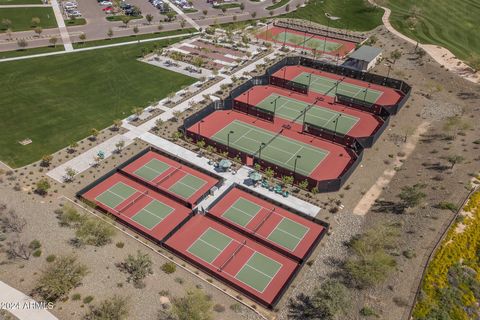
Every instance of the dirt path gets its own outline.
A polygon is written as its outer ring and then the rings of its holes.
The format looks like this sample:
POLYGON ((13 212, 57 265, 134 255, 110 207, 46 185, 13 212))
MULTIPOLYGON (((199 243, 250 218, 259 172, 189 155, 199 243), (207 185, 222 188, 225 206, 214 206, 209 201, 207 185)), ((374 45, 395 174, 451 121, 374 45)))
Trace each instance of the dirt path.
MULTIPOLYGON (((480 83, 480 71, 476 72, 461 60, 455 57, 455 55, 447 49, 438 45, 424 44, 419 43, 418 46, 424 50, 438 63, 443 66, 449 71, 465 79, 474 83, 480 83)), ((382 21, 388 31, 402 39, 414 45, 417 45, 417 41, 406 36, 395 29, 391 24, 389 20, 392 11, 388 8, 380 6, 373 1, 375 0, 367 0, 373 5, 381 8, 384 10, 384 14, 382 18, 382 21)))
POLYGON ((397 156, 392 164, 394 167, 386 169, 383 173, 361 199, 354 209, 353 214, 364 216, 370 209, 375 202, 379 197, 383 190, 390 182, 397 172, 395 169, 401 167, 405 159, 409 157, 414 150, 420 138, 420 136, 426 132, 430 123, 428 122, 422 122, 416 129, 414 133, 402 147, 399 153, 403 157, 397 156))

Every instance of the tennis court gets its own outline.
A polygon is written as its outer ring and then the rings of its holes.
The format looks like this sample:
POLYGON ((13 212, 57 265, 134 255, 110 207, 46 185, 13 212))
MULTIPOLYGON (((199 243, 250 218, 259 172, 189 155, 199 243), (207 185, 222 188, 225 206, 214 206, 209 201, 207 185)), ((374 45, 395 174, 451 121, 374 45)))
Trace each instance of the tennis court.
POLYGON ((283 43, 284 42, 291 45, 303 47, 309 49, 320 51, 330 52, 335 51, 341 48, 342 44, 340 43, 329 41, 326 38, 322 39, 317 36, 310 34, 305 35, 301 35, 296 33, 283 31, 279 33, 272 36, 275 41, 283 43))
POLYGON ((292 80, 309 86, 309 90, 319 93, 334 97, 337 93, 371 103, 375 103, 382 96, 383 92, 349 83, 341 80, 336 80, 307 72, 302 72, 292 80))
POLYGON ((174 211, 175 209, 150 196, 147 190, 143 192, 121 182, 117 182, 99 195, 94 199, 100 204, 109 208, 116 213, 121 213, 125 211, 141 200, 145 198, 140 208, 135 208, 136 212, 129 218, 147 229, 151 230, 160 223, 174 211))
POLYGON ((276 208, 265 208, 258 204, 244 198, 240 197, 222 214, 222 218, 248 229, 255 235, 265 223, 269 228, 269 233, 264 235, 258 234, 259 235, 290 251, 294 251, 309 231, 309 228, 286 217, 281 216, 275 212, 276 208))
POLYGON ((234 120, 228 124, 222 129, 214 134, 211 138, 216 141, 236 149, 250 154, 254 154, 258 157, 274 164, 302 174, 306 176, 310 176, 314 169, 328 156, 329 152, 320 148, 316 148, 304 143, 254 126, 238 120, 234 120), (297 163, 295 168, 295 159, 297 159, 297 163))
POLYGON ((307 109, 304 122, 312 124, 318 127, 342 134, 346 134, 356 125, 359 120, 359 118, 343 113, 334 111, 329 109, 314 105, 309 104, 305 102, 280 95, 276 94, 271 94, 260 102, 256 107, 269 111, 275 112, 275 116, 301 123, 303 120, 303 112, 307 109))
POLYGON ((219 181, 218 180, 203 173, 197 171, 187 166, 166 157, 155 152, 151 151, 133 162, 122 169, 122 171, 139 178, 147 182, 151 185, 166 191, 176 197, 194 203, 196 200, 194 196, 200 197, 219 181))
POLYGON ((217 268, 219 272, 226 272, 225 269, 230 262, 234 259, 236 255, 244 254, 243 250, 251 256, 247 260, 236 273, 231 276, 259 292, 263 292, 281 268, 282 264, 264 255, 249 247, 246 242, 239 242, 218 230, 209 227, 201 236, 194 241, 187 251, 202 260, 212 265, 217 268), (221 255, 225 252, 227 254, 221 255))

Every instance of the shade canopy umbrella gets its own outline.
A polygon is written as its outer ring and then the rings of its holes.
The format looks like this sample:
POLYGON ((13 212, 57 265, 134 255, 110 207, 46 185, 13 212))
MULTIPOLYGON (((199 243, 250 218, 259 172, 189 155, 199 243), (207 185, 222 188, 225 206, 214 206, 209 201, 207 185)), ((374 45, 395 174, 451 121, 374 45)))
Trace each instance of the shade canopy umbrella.
POLYGON ((222 159, 219 163, 219 167, 224 168, 222 169, 227 169, 231 167, 232 166, 232 162, 230 160, 226 159, 222 159))
POLYGON ((254 181, 260 181, 262 180, 262 176, 259 172, 255 171, 251 171, 249 174, 249 178, 254 181))

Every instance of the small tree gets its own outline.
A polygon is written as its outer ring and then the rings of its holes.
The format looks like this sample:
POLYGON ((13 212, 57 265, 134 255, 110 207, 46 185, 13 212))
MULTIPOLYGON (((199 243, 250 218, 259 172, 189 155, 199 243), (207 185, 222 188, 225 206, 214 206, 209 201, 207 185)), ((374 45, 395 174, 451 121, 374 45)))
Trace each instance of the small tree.
POLYGON ((49 40, 49 43, 56 48, 56 43, 58 42, 58 38, 54 36, 51 36, 49 40))
POLYGON ((273 16, 274 14, 274 10, 270 10, 269 13, 270 16, 273 16))
POLYGON ((69 148, 68 152, 70 153, 74 153, 75 152, 77 147, 78 147, 78 143, 77 142, 73 142, 69 145, 68 149, 69 148))
POLYGON ((125 142, 126 141, 122 140, 120 141, 115 144, 117 154, 118 153, 120 153, 124 147, 125 146, 125 142))
POLYGON ((179 298, 173 298, 173 305, 172 312, 177 316, 178 320, 210 320, 212 317, 212 311, 211 311, 213 303, 212 304, 211 300, 201 291, 197 289, 195 290, 191 290, 187 292, 186 296, 179 298))
POLYGON ((162 31, 163 29, 163 25, 159 24, 157 27, 158 31, 162 31))
POLYGON ((65 182, 71 182, 73 181, 75 176, 76 176, 77 172, 76 170, 70 167, 67 167, 65 170, 65 176, 64 178, 65 182))
POLYGON ((32 253, 32 249, 25 243, 21 241, 17 234, 13 239, 13 240, 6 243, 6 252, 8 259, 18 259, 29 260, 30 257, 32 253))
POLYGON ((294 179, 294 177, 292 176, 283 176, 282 179, 282 183, 285 185, 293 185, 294 179))
POLYGON ((186 24, 186 22, 183 18, 181 21, 180 19, 180 25, 182 29, 185 28, 186 24))
POLYGON ((118 119, 114 119, 116 120, 113 120, 113 125, 112 129, 115 131, 118 131, 122 124, 122 120, 118 119))
POLYGON ((275 173, 273 169, 269 167, 265 170, 264 174, 267 179, 270 180, 274 177, 275 173))
POLYGON ((466 159, 463 156, 459 155, 452 155, 447 158, 447 160, 451 165, 450 169, 453 170, 454 166, 457 164, 461 163, 466 159))
POLYGON ((40 18, 38 17, 32 17, 31 22, 31 26, 33 27, 37 27, 41 22, 40 18))
POLYGON ((302 181, 298 184, 299 188, 304 189, 302 190, 307 190, 309 184, 307 180, 304 180, 302 181))
POLYGON ((41 37, 40 36, 43 31, 43 30, 42 28, 38 26, 38 27, 35 28, 34 31, 37 35, 37 37, 41 37))
POLYGON ((150 24, 152 23, 154 17, 152 16, 154 15, 149 14, 148 13, 145 17, 149 25, 150 24))
POLYGON ((155 122, 155 125, 158 131, 164 124, 164 121, 163 120, 159 118, 159 120, 158 118, 155 122))
POLYGON ((90 311, 85 315, 84 320, 124 320, 129 319, 130 308, 128 298, 122 297, 115 295, 113 297, 103 301, 98 305, 90 307, 90 311))
POLYGON ((139 30, 138 26, 134 26, 133 31, 135 34, 135 35, 138 34, 139 30))
POLYGON ((127 279, 128 282, 133 282, 136 288, 141 288, 146 285, 142 282, 149 274, 153 274, 152 265, 153 264, 148 254, 143 254, 139 251, 137 251, 137 256, 130 255, 122 262, 117 265, 120 270, 128 274, 127 279))
POLYGON ((245 9, 245 4, 242 2, 240 5, 241 12, 242 11, 246 10, 245 9))
POLYGON ((205 8, 202 12, 205 17, 208 13, 208 10, 206 9, 205 8))
POLYGON ((54 302, 68 295, 69 292, 74 288, 80 285, 83 278, 88 274, 88 270, 86 266, 77 262, 77 258, 74 256, 62 256, 64 257, 59 257, 42 272, 38 281, 35 287, 34 292, 39 295, 45 300, 49 302, 54 302))
POLYGON ((127 28, 129 23, 131 20, 132 19, 128 16, 122 16, 121 19, 122 23, 123 23, 125 28, 127 28))
POLYGON ((97 128, 92 128, 90 132, 91 136, 91 140, 94 141, 96 140, 99 134, 99 130, 95 129, 97 128))
POLYGON ((204 148, 206 144, 204 140, 198 140, 196 144, 199 149, 203 149, 204 148))
POLYGON ((41 161, 40 166, 45 167, 51 166, 50 165, 53 159, 53 156, 51 155, 43 155, 41 161))
POLYGON ((403 204, 405 208, 412 208, 418 206, 421 202, 426 196, 426 194, 421 190, 425 188, 425 184, 416 184, 412 186, 406 186, 402 188, 401 189, 401 193, 397 196, 402 200, 402 204, 403 204))
POLYGON ((290 11, 290 6, 288 3, 285 7, 285 11, 288 12, 290 11))
POLYGON ((254 20, 257 15, 257 12, 255 11, 251 13, 251 16, 254 20))
POLYGON ((47 179, 40 179, 36 184, 36 192, 41 195, 46 195, 51 186, 47 179))
POLYGON ((401 58, 402 54, 400 50, 396 49, 390 53, 390 58, 393 59, 393 64, 395 64, 397 60, 401 58))
POLYGON ((81 33, 79 36, 79 40, 83 43, 85 43, 87 37, 85 33, 81 33))
POLYGON ((132 113, 136 115, 138 117, 143 113, 144 109, 140 107, 136 107, 132 109, 132 113))
POLYGON ((222 6, 221 9, 222 13, 225 13, 227 10, 228 9, 224 6, 222 6))
POLYGON ((167 21, 173 21, 175 19, 176 15, 177 14, 173 11, 169 11, 166 13, 167 19, 167 21))
POLYGON ((110 28, 109 28, 107 32, 107 36, 110 38, 112 38, 114 34, 113 30, 110 28))
POLYGON ((10 28, 11 28, 12 24, 12 21, 11 20, 6 18, 2 18, 1 22, 2 28, 2 29, 6 30, 10 28))
POLYGON ((99 247, 107 244, 111 242, 111 238, 115 233, 115 229, 110 225, 100 220, 96 219, 88 219, 79 225, 77 230, 75 234, 82 244, 85 244, 99 247))
POLYGON ((18 47, 22 50, 26 48, 28 45, 27 41, 24 39, 19 39, 17 42, 18 47))

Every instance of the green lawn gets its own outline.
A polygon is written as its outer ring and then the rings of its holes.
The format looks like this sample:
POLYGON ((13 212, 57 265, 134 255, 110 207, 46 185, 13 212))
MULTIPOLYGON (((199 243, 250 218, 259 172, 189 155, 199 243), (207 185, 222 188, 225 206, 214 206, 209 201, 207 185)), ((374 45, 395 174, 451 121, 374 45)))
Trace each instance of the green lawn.
POLYGON ((0 0, 0 5, 13 5, 30 4, 42 4, 41 0, 0 0))
POLYGON ((480 56, 480 38, 479 34, 480 26, 480 1, 476 0, 437 0, 433 1, 429 0, 387 0, 386 4, 392 11, 391 22, 394 27, 406 35, 423 43, 434 44, 440 45, 446 47, 461 59, 467 59, 472 55, 480 56))
POLYGON ((143 15, 135 16, 116 15, 111 15, 113 16, 107 16, 106 19, 107 20, 111 22, 120 21, 125 17, 129 17, 131 22, 132 19, 133 20, 138 19, 142 19, 143 17, 143 15))
POLYGON ((276 3, 270 6, 266 7, 266 10, 272 10, 276 9, 285 5, 289 2, 291 1, 289 0, 281 0, 276 3))
POLYGON ((73 44, 74 48, 81 48, 97 46, 126 42, 162 37, 170 36, 174 35, 185 34, 196 32, 195 28, 189 28, 185 29, 180 29, 168 31, 151 33, 149 34, 134 35, 109 39, 108 38, 101 40, 86 41, 84 44, 78 43, 73 44))
POLYGON ((193 83, 195 79, 136 61, 144 48, 151 50, 155 44, 164 45, 178 41, 177 39, 138 45, 133 45, 19 61, 0 63, 0 88, 0 112, 1 116, 0 135, 0 160, 14 167, 22 166, 37 160, 43 155, 52 153, 76 141, 88 136, 91 128, 103 128, 111 125, 113 119, 128 117, 133 107, 146 106, 149 102, 165 97, 169 92, 176 91, 181 87, 193 83), (26 138, 32 139, 34 143, 22 147, 18 141, 26 138))
POLYGON ((225 4, 220 4, 216 6, 213 7, 216 9, 220 9, 220 10, 224 8, 226 9, 239 8, 241 6, 240 3, 223 3, 225 4))
MULTIPOLYGON (((45 47, 31 48, 27 48, 23 50, 16 50, 12 51, 0 52, 0 59, 22 56, 46 53, 58 51, 62 51, 64 50, 64 46, 58 43, 56 47, 51 46, 45 47)), ((0 69, 1 71, 1 66, 0 69)))
POLYGON ((331 27, 360 31, 367 31, 373 29, 381 24, 381 18, 383 14, 383 10, 367 5, 365 0, 311 0, 306 6, 297 10, 281 16, 280 17, 296 18, 308 20, 322 24, 327 25, 329 21, 331 27), (336 21, 332 21, 325 16, 325 12, 333 16, 342 18, 336 21))
MULTIPOLYGON (((39 26, 45 29, 57 27, 56 20, 52 8, 46 7, 36 7, 32 8, 0 8, 0 22, 3 19, 9 19, 12 23, 11 27, 12 31, 20 31, 29 30, 34 28, 31 23, 32 17, 36 17, 40 18, 40 24, 39 26)), ((6 27, 0 26, 0 33, 5 31, 6 27)))

